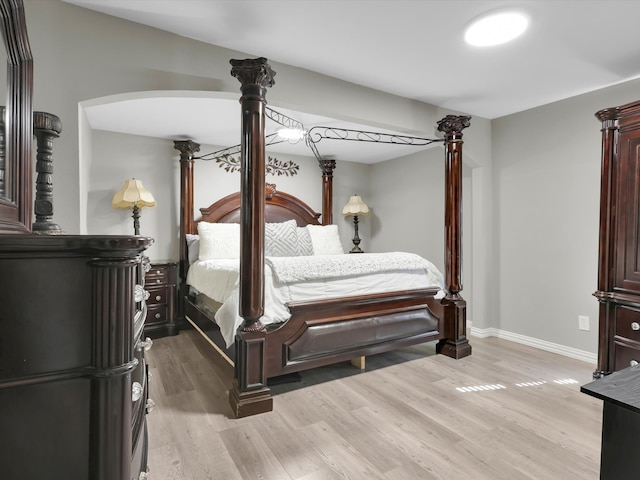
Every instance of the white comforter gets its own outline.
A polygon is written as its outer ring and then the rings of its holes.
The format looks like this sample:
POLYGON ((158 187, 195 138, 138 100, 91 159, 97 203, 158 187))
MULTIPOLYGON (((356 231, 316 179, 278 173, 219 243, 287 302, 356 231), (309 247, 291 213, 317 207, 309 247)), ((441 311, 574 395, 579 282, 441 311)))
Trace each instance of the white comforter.
MULTIPOLYGON (((264 314, 261 321, 264 325, 286 321, 290 316, 286 303, 294 301, 341 297, 431 287, 435 286, 444 289, 443 275, 431 262, 417 255, 402 252, 331 255, 304 257, 266 257, 265 262, 265 301, 264 314)), ((214 317, 228 346, 232 344, 237 330, 243 321, 239 314, 239 260, 219 260, 196 261, 189 269, 187 283, 203 294, 222 304, 214 317)))

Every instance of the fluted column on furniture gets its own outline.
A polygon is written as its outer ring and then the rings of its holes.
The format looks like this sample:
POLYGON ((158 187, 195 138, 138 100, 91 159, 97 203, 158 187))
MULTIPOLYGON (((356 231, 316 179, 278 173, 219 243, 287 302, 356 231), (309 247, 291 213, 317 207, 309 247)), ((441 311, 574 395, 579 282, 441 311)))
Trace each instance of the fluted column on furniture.
POLYGON ((449 331, 445 332, 445 338, 439 341, 437 348, 438 352, 454 358, 461 358, 471 354, 471 347, 466 336, 466 303, 460 294, 462 287, 461 275, 462 267, 462 244, 461 240, 462 220, 462 135, 462 130, 470 125, 470 116, 449 115, 438 122, 438 131, 445 133, 446 162, 445 169, 446 194, 445 203, 445 284, 447 292, 442 304, 445 308, 445 316, 449 318, 444 322, 449 331))
POLYGON ((231 60, 231 74, 241 82, 241 184, 242 200, 240 208, 240 225, 241 233, 239 311, 244 321, 241 327, 243 334, 236 335, 235 378, 229 393, 230 403, 236 415, 240 417, 272 410, 272 399, 266 380, 263 351, 265 339, 263 335, 251 335, 265 330, 260 320, 264 310, 264 250, 265 174, 265 121, 266 89, 274 84, 275 73, 267 62, 266 58, 231 60))
POLYGON ((53 169, 53 140, 59 137, 62 127, 59 117, 50 113, 35 111, 33 115, 33 129, 37 142, 36 171, 37 175, 34 207, 35 221, 32 226, 32 230, 36 233, 46 233, 50 234, 61 233, 61 228, 53 222, 53 183, 52 179, 53 169))
POLYGON ((96 335, 94 339, 96 347, 93 351, 93 364, 101 374, 94 377, 91 382, 92 396, 91 415, 93 424, 102 425, 101 429, 106 435, 95 435, 90 437, 90 450, 98 453, 90 462, 92 479, 130 478, 131 462, 128 457, 120 457, 119 450, 132 451, 131 417, 131 373, 138 364, 133 355, 134 333, 132 327, 135 310, 134 293, 137 260, 117 261, 106 260, 91 261, 93 281, 95 288, 93 314, 96 335), (123 392, 119 395, 108 395, 109 391, 123 392), (117 416, 112 412, 119 412, 117 416))
POLYGON ((265 120, 266 88, 274 85, 274 73, 264 57, 259 59, 231 60, 232 69, 231 74, 241 82, 242 95, 240 99, 242 115, 241 120, 241 189, 243 200, 240 211, 241 244, 240 267, 240 314, 244 320, 242 331, 262 330, 263 326, 258 322, 264 311, 264 214, 265 192, 265 120))

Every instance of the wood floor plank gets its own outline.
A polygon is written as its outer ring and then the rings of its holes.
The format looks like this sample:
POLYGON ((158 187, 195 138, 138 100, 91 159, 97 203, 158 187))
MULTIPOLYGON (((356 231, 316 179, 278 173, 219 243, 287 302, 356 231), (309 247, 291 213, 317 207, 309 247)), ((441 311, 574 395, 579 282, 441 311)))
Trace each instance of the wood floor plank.
POLYGON ((147 355, 152 375, 150 391, 158 407, 148 416, 150 443, 149 461, 153 480, 255 479, 270 480, 371 480, 598 480, 602 402, 579 392, 580 385, 589 382, 596 366, 497 338, 478 339, 472 336, 473 355, 458 361, 435 354, 433 343, 367 357, 365 372, 354 369, 348 362, 303 372, 301 382, 273 386, 274 412, 241 419, 232 419, 227 395, 233 372, 194 331, 183 331, 176 337, 159 338, 147 355), (460 391, 461 387, 474 387, 499 384, 504 388, 460 391))
POLYGON ((303 436, 298 434, 278 411, 266 416, 261 416, 253 423, 257 431, 271 452, 291 477, 295 479, 303 478, 307 476, 324 470, 324 463, 314 452, 311 443, 303 436), (290 431, 291 435, 281 435, 286 431, 290 431))
POLYGON ((291 480, 290 476, 257 431, 253 424, 245 422, 234 427, 221 431, 220 436, 243 479, 258 479, 291 480))
POLYGON ((345 439, 341 437, 325 422, 321 421, 303 428, 299 430, 299 434, 304 436, 327 467, 346 479, 357 479, 384 480, 384 477, 378 469, 373 465, 356 449, 345 439))

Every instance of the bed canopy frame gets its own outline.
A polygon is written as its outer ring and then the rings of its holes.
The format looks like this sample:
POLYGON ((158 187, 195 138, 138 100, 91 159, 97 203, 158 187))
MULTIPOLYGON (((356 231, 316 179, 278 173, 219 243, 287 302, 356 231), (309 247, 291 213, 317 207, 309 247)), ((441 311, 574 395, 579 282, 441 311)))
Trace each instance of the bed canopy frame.
MULTIPOLYGON (((300 226, 319 223, 319 215, 303 202, 265 183, 265 117, 267 88, 273 86, 275 74, 265 58, 231 60, 231 74, 241 82, 241 188, 239 193, 230 195, 201 210, 202 216, 198 221, 240 223, 240 290, 239 312, 244 322, 235 336, 234 379, 229 392, 230 403, 235 415, 241 417, 272 410, 272 399, 267 380, 275 376, 437 339, 436 352, 457 359, 471 355, 471 347, 466 336, 466 303, 461 295, 462 145, 462 130, 469 126, 469 116, 448 115, 438 122, 437 130, 444 134, 445 160, 445 297, 436 300, 437 288, 289 304, 291 318, 281 327, 267 331, 260 321, 264 307, 264 240, 265 222, 296 218, 300 226), (351 344, 344 338, 356 338, 351 344)), ((186 235, 197 233, 197 223, 194 219, 194 161, 201 146, 190 140, 173 142, 180 154, 181 194, 180 223, 180 318, 188 320, 197 327, 189 317, 198 314, 189 296, 186 278, 189 265, 186 235)), ((312 146, 322 172, 322 224, 332 224, 332 200, 334 160, 321 158, 312 146)), ((346 140, 351 133, 325 131, 317 133, 330 139, 333 134, 346 140)), ((355 132, 364 135, 355 140, 385 141, 368 132, 355 132)))

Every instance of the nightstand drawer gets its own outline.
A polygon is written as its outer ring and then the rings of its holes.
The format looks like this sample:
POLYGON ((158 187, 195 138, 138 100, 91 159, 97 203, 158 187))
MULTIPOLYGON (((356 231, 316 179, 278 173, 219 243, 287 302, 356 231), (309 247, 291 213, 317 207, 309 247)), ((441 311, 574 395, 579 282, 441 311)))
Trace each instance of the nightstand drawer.
POLYGON ((173 261, 151 261, 151 267, 145 277, 145 289, 149 292, 149 297, 146 302, 147 306, 147 314, 144 331, 146 336, 153 338, 158 338, 167 335, 175 335, 179 332, 176 320, 177 297, 178 263, 173 261))
POLYGON ((168 318, 168 310, 166 305, 157 305, 153 306, 149 306, 147 312, 147 316, 146 325, 150 326, 155 324, 162 323, 166 323, 168 318))
POLYGON ((620 305, 616 310, 615 321, 615 336, 622 337, 638 342, 640 342, 640 312, 620 305))
POLYGON ((169 278, 169 273, 167 269, 163 268, 159 268, 152 266, 150 270, 146 273, 145 278, 145 285, 149 286, 158 285, 167 285, 169 278))
POLYGON ((155 305, 167 304, 167 286, 157 287, 150 287, 146 289, 149 293, 149 297, 147 300, 147 305, 149 308, 155 305))

